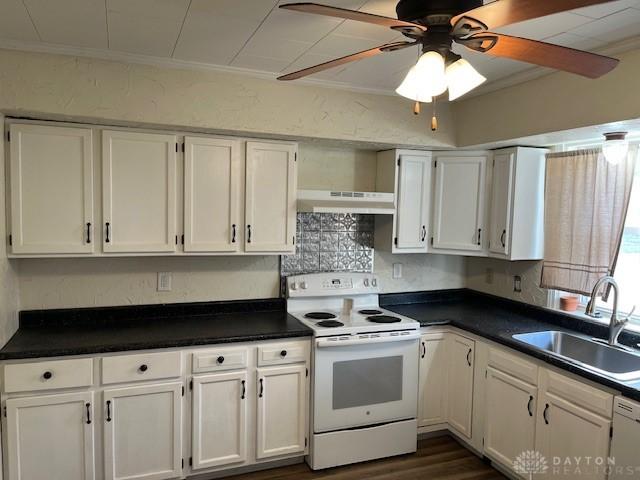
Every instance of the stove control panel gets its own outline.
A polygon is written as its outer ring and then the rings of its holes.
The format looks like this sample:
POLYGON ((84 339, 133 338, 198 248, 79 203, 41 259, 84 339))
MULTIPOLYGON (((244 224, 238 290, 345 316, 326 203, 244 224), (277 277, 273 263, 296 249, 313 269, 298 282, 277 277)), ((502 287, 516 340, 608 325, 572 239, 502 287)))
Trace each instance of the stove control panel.
POLYGON ((368 294, 380 293, 379 280, 374 274, 366 273, 328 273, 321 273, 291 276, 287 278, 287 291, 289 297, 312 296, 330 296, 368 294))

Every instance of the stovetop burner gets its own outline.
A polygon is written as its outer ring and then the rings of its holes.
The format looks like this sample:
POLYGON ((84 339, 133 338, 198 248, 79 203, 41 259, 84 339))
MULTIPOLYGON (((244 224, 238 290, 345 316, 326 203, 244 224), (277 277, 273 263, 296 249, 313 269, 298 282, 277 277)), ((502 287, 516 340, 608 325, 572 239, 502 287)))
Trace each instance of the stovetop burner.
POLYGON ((328 312, 309 312, 304 315, 305 318, 321 320, 334 319, 337 317, 333 314, 328 312))
POLYGON ((375 309, 363 309, 365 310, 360 310, 359 313, 363 315, 378 315, 383 313, 382 311, 375 309))
POLYGON ((324 320, 319 322, 318 321, 317 325, 323 327, 332 328, 344 326, 344 324, 343 323, 336 320, 324 320))
POLYGON ((370 316, 366 319, 374 323, 396 323, 401 321, 401 319, 400 318, 387 315, 377 315, 373 316, 370 316))

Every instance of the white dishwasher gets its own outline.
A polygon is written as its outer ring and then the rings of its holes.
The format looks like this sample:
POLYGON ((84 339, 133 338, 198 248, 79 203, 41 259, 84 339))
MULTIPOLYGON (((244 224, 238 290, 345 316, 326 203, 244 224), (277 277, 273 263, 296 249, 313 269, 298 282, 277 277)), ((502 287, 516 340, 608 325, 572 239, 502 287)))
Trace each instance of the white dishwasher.
POLYGON ((615 465, 612 469, 609 480, 631 479, 640 479, 640 403, 634 402, 623 397, 616 397, 614 401, 613 436, 610 456, 615 460, 615 465))

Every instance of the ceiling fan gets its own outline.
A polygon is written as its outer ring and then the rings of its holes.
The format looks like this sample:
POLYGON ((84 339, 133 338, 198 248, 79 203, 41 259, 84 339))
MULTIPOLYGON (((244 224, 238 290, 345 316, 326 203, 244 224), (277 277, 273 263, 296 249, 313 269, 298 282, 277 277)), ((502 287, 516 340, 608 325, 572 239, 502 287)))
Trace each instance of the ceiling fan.
POLYGON ((529 39, 494 33, 490 29, 582 7, 606 3, 613 0, 496 0, 483 6, 483 0, 400 0, 396 7, 397 19, 346 9, 306 2, 279 5, 284 9, 363 22, 389 28, 407 37, 407 41, 389 43, 281 76, 278 80, 294 80, 341 65, 387 52, 391 52, 419 45, 423 54, 398 89, 397 93, 416 101, 415 113, 419 113, 419 102, 428 102, 449 90, 449 100, 460 97, 486 80, 468 62, 452 51, 453 41, 474 51, 525 62, 568 72, 591 78, 597 78, 611 71, 618 63, 618 59, 529 39))

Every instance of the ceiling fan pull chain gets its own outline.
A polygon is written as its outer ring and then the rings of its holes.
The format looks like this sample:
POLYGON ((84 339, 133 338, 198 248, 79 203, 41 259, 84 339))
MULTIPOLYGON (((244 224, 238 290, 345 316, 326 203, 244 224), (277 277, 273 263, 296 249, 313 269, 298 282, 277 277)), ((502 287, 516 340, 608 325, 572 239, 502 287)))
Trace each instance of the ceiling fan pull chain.
POLYGON ((432 100, 433 108, 431 122, 431 130, 435 132, 436 131, 438 127, 438 123, 436 113, 436 99, 434 96, 432 100))
POLYGON ((421 110, 421 106, 419 101, 416 101, 414 105, 414 109, 413 111, 414 115, 419 115, 421 110))

